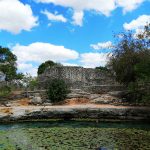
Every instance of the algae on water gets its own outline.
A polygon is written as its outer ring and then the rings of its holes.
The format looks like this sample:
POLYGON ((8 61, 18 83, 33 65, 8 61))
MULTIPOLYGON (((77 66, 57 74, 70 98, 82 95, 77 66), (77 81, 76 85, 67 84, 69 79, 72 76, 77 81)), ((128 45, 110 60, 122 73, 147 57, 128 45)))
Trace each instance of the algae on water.
POLYGON ((146 150, 150 149, 150 128, 145 127, 141 127, 137 125, 135 127, 128 125, 125 128, 123 124, 104 123, 96 124, 95 122, 91 123, 75 122, 45 122, 41 123, 36 122, 32 123, 26 123, 15 125, 10 126, 4 130, 0 129, 0 150, 57 150, 94 150, 100 148, 105 148, 108 150, 135 150, 146 150))

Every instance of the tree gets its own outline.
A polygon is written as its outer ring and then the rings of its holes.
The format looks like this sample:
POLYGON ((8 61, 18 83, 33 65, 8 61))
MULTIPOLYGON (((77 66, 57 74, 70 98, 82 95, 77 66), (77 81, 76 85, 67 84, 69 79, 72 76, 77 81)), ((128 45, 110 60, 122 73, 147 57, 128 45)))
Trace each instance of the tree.
POLYGON ((38 75, 42 74, 42 72, 43 74, 45 70, 49 67, 61 65, 61 64, 56 63, 50 60, 47 61, 41 64, 38 68, 38 75))
POLYGON ((48 84, 48 91, 47 91, 49 99, 50 99, 50 101, 54 103, 54 102, 58 102, 63 100, 68 96, 66 95, 70 92, 69 91, 67 84, 63 81, 65 80, 57 79, 52 79, 54 80, 50 80, 48 84))
POLYGON ((148 25, 147 27, 146 25, 144 32, 138 35, 137 35, 136 39, 135 37, 131 32, 122 34, 122 38, 120 39, 118 39, 118 43, 116 45, 114 50, 113 55, 110 59, 108 66, 110 68, 115 72, 116 78, 119 82, 124 84, 127 85, 131 83, 129 82, 135 82, 138 80, 140 75, 149 77, 149 71, 150 51, 150 33, 148 38, 148 34, 150 29, 150 25, 148 25), (149 31, 148 29, 149 26, 149 31))
POLYGON ((11 80, 16 79, 20 78, 19 79, 23 77, 23 75, 21 74, 17 74, 17 65, 16 60, 17 62, 17 57, 11 52, 9 48, 1 47, 0 45, 0 71, 4 73, 6 76, 5 80, 8 81, 13 81, 11 80))
POLYGON ((125 33, 122 34, 122 38, 117 39, 117 43, 114 50, 113 54, 109 61, 108 66, 114 73, 117 81, 118 81, 123 84, 129 89, 131 90, 135 97, 131 97, 134 99, 143 99, 143 97, 150 97, 149 93, 150 93, 150 66, 150 25, 146 25, 142 33, 136 35, 131 32, 125 33))

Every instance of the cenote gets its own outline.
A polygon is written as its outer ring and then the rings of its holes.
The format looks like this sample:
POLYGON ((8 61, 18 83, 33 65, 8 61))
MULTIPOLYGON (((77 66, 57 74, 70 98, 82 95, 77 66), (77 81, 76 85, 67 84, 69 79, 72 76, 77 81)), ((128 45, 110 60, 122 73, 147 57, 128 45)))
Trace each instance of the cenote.
POLYGON ((0 126, 0 150, 150 150, 150 126, 148 123, 130 122, 120 122, 116 123, 108 122, 101 122, 97 123, 94 121, 81 121, 77 120, 73 121, 65 121, 59 120, 55 121, 29 122, 16 123, 2 124, 0 126))

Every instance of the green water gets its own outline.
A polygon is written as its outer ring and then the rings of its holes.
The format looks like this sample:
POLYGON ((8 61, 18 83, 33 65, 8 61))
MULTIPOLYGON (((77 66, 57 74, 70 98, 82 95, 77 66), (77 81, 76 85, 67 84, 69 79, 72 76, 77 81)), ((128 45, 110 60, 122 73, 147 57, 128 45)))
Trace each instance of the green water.
POLYGON ((89 121, 48 121, 44 122, 28 122, 13 124, 0 124, 0 150, 97 150, 137 150, 150 150, 150 125, 142 123, 112 123, 108 122, 102 123, 97 123, 89 121))

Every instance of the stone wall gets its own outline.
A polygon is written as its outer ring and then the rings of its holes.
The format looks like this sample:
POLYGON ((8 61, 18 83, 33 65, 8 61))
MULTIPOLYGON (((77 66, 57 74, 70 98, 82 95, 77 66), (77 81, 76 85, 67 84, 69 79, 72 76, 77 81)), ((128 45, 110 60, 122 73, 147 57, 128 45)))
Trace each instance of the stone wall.
POLYGON ((110 74, 107 72, 94 69, 90 68, 77 67, 67 66, 56 66, 58 67, 54 67, 48 68, 41 76, 40 74, 38 78, 40 82, 40 87, 42 87, 44 88, 48 80, 51 79, 57 78, 65 80, 71 88, 76 89, 82 89, 85 87, 95 86, 102 85, 115 85, 117 84, 110 74))

